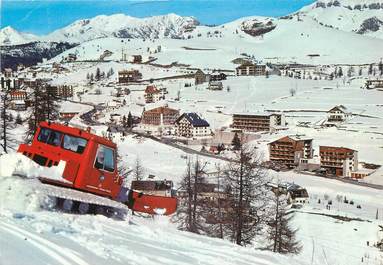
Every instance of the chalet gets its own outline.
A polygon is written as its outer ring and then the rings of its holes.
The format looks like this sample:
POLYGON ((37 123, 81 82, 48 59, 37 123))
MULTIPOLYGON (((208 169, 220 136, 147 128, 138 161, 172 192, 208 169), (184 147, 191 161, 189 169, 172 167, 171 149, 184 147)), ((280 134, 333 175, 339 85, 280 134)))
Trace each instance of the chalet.
POLYGON ((142 79, 142 74, 137 70, 124 70, 118 72, 118 79, 119 83, 125 83, 136 82, 142 79))
POLYGON ((250 132, 267 131, 275 131, 278 126, 283 126, 282 127, 286 125, 285 119, 285 115, 282 113, 238 113, 233 115, 233 122, 231 126, 232 128, 250 132))
POLYGON ((195 81, 195 85, 203 84, 203 83, 208 81, 208 77, 202 70, 198 69, 195 73, 194 75, 195 81))
POLYGON ((141 121, 137 129, 137 130, 142 131, 149 134, 158 135, 166 134, 168 135, 174 132, 174 128, 176 120, 179 116, 179 111, 168 107, 164 106, 148 110, 143 112, 141 121))
POLYGON ((291 136, 286 136, 268 144, 269 150, 269 160, 273 162, 287 166, 289 168, 293 168, 298 165, 301 158, 313 158, 312 139, 305 139, 297 137, 291 136))
POLYGON ((225 80, 227 79, 227 75, 224 73, 211 73, 209 76, 209 80, 212 81, 220 81, 225 80))
POLYGON ((262 64, 254 64, 250 62, 246 62, 236 68, 236 75, 239 76, 257 76, 266 75, 266 65, 262 64))
POLYGON ((278 184, 270 183, 267 185, 272 188, 271 189, 274 194, 282 194, 286 195, 287 203, 290 204, 305 204, 309 202, 309 195, 306 189, 294 183, 282 183, 278 184))
POLYGON ((108 101, 106 104, 106 107, 108 111, 111 111, 122 106, 122 102, 118 100, 110 100, 112 101, 108 101))
POLYGON ((69 53, 66 57, 63 58, 63 61, 66 62, 73 62, 77 60, 77 55, 73 53, 69 53))
POLYGON ((173 182, 168 180, 158 180, 160 181, 154 180, 133 180, 131 183, 131 188, 136 191, 145 193, 146 194, 158 196, 164 196, 168 197, 172 196, 173 192, 173 182))
POLYGON ((351 173, 358 170, 358 151, 343 147, 324 146, 320 146, 320 164, 322 168, 326 170, 327 174, 346 177, 351 177, 351 173))
POLYGON ((350 115, 347 111, 346 107, 345 107, 342 105, 338 105, 327 111, 327 121, 330 123, 337 123, 346 121, 347 119, 350 115))
POLYGON ((165 99, 164 91, 162 89, 158 89, 155 85, 148 85, 145 90, 144 98, 146 103, 153 103, 163 99, 165 99))
POLYGON ((133 55, 133 63, 142 63, 142 56, 140 55, 133 55))
POLYGON ((112 113, 114 114, 110 114, 110 122, 115 123, 113 124, 117 124, 121 123, 122 119, 122 115, 117 113, 112 113))
POLYGON ((109 57, 114 53, 109 50, 104 50, 102 54, 101 54, 99 59, 102 60, 103 60, 107 57, 109 57))
POLYGON ((210 81, 208 87, 209 90, 223 90, 223 86, 222 82, 218 81, 210 81))
POLYGON ((309 202, 309 197, 308 193, 306 189, 296 184, 291 184, 287 186, 288 196, 288 203, 293 204, 305 204, 309 202))
POLYGON ((64 67, 59 63, 54 62, 52 65, 51 70, 51 72, 56 73, 69 72, 69 70, 64 67))
POLYGON ((60 118, 64 120, 68 120, 72 119, 72 118, 80 113, 80 111, 73 111, 67 110, 63 110, 59 112, 59 114, 60 118))
POLYGON ((367 89, 382 88, 383 88, 383 79, 378 79, 376 80, 367 80, 365 86, 367 89))
POLYGON ((198 114, 194 113, 184 113, 177 119, 175 123, 176 131, 176 135, 182 137, 191 138, 195 138, 206 137, 211 135, 210 124, 205 120, 201 118, 198 114))

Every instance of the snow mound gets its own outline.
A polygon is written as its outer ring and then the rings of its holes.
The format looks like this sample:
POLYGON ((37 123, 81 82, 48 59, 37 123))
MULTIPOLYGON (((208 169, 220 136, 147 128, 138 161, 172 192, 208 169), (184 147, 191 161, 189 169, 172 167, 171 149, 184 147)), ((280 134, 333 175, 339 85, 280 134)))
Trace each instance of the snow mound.
POLYGON ((44 196, 40 196, 40 193, 30 185, 31 182, 25 181, 25 178, 33 179, 42 176, 49 176, 57 179, 61 178, 62 172, 66 165, 61 161, 57 167, 47 168, 40 166, 28 158, 18 153, 6 154, 0 157, 0 192, 1 196, 0 205, 0 212, 9 211, 17 214, 19 212, 29 212, 38 211, 46 198, 44 196))
POLYGON ((65 162, 61 161, 56 167, 46 168, 48 167, 43 167, 34 162, 34 161, 19 153, 15 153, 13 154, 6 154, 0 157, 0 176, 6 176, 19 175, 28 178, 36 178, 42 176, 51 178, 56 179, 61 179, 62 173, 65 167, 65 162))

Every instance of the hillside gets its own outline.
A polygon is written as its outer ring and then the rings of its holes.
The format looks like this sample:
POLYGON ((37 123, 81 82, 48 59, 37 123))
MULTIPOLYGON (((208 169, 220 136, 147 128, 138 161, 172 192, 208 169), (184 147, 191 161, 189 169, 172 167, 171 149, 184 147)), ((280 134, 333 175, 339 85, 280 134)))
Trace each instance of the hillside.
POLYGON ((377 61, 381 56, 380 48, 383 44, 382 40, 323 26, 317 23, 309 17, 285 19, 274 19, 259 17, 251 17, 241 19, 216 27, 199 26, 192 32, 188 34, 186 39, 158 39, 148 42, 141 39, 132 39, 126 40, 113 37, 103 38, 85 42, 59 56, 55 60, 59 60, 68 53, 74 53, 78 55, 78 60, 98 60, 105 49, 114 52, 107 60, 120 60, 122 50, 128 54, 140 54, 145 57, 152 56, 158 59, 155 63, 164 64, 176 62, 200 68, 216 68, 233 70, 236 66, 231 60, 247 55, 252 56, 264 62, 296 62, 314 64, 349 63, 369 63, 377 61), (162 46, 161 52, 151 54, 146 50, 156 48, 162 46), (253 33, 258 33, 258 36, 253 36, 253 33), (347 49, 343 44, 348 43, 347 49), (251 30, 250 34, 245 31, 251 30))
POLYGON ((210 238, 190 233, 178 231, 174 224, 170 223, 169 218, 164 216, 158 216, 152 219, 132 216, 123 221, 110 219, 103 216, 86 215, 82 216, 39 209, 40 204, 48 205, 40 196, 39 191, 29 184, 36 179, 24 179, 14 176, 9 176, 16 168, 18 172, 33 172, 38 171, 43 174, 49 170, 30 163, 17 163, 20 159, 25 162, 25 158, 20 153, 0 156, 0 192, 1 196, 0 205, 0 231, 1 261, 7 260, 7 264, 26 264, 32 265, 49 264, 71 265, 126 264, 201 264, 212 265, 216 264, 271 265, 299 265, 308 264, 295 258, 238 246, 223 240, 210 238), (22 255, 16 255, 21 248, 25 250, 22 255))
POLYGON ((301 9, 298 14, 307 16, 312 18, 317 22, 322 25, 335 28, 341 30, 379 38, 383 38, 383 2, 379 0, 318 0, 318 1, 301 9))
POLYGON ((24 44, 12 45, 5 45, 1 46, 0 54, 1 62, 1 70, 5 68, 12 68, 15 70, 17 65, 22 64, 25 66, 31 66, 43 61, 43 58, 50 59, 75 46, 76 45, 65 42, 29 42, 24 44))

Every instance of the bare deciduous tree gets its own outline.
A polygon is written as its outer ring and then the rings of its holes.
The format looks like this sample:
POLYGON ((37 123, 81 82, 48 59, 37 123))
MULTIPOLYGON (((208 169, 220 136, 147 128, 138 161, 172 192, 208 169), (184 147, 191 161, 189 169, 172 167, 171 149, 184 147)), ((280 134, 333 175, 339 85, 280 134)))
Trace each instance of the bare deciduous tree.
POLYGON ((229 191, 231 198, 231 211, 228 217, 230 221, 227 230, 230 239, 239 245, 246 245, 251 244, 255 237, 261 229, 261 225, 265 222, 265 209, 268 203, 268 192, 266 185, 269 181, 266 171, 260 165, 260 157, 253 148, 242 144, 236 158, 236 162, 230 162, 225 173, 229 191))
POLYGON ((181 230, 187 231, 199 234, 208 234, 209 232, 206 223, 206 202, 201 194, 202 194, 202 187, 205 182, 204 175, 204 169, 206 164, 203 164, 197 157, 196 161, 192 162, 189 158, 187 162, 185 174, 180 184, 181 194, 180 198, 180 202, 175 220, 178 224, 178 228, 181 230))

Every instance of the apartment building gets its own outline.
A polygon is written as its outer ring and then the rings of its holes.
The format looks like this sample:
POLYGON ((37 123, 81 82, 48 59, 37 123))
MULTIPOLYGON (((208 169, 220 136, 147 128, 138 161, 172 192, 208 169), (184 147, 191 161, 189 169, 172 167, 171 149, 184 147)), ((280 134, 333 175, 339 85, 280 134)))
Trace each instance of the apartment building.
POLYGON ((313 152, 312 143, 313 139, 307 139, 295 136, 286 136, 279 139, 268 144, 269 150, 269 160, 277 163, 282 164, 290 168, 293 168, 299 164, 300 159, 304 158, 309 159, 313 157, 313 152))
POLYGON ((351 177, 351 173, 358 170, 358 151, 348 148, 342 147, 324 146, 320 146, 320 162, 321 168, 324 168, 328 174, 337 175, 335 176, 351 177))
POLYGON ((232 128, 250 132, 267 131, 275 131, 278 126, 285 126, 286 124, 285 119, 285 115, 282 113, 268 113, 260 114, 254 113, 256 114, 246 113, 238 113, 233 115, 233 122, 231 126, 232 128))
POLYGON ((206 137, 211 135, 210 124, 205 120, 201 118, 198 114, 194 113, 183 113, 177 120, 175 124, 176 128, 176 135, 179 136, 189 138, 195 138, 206 137))

